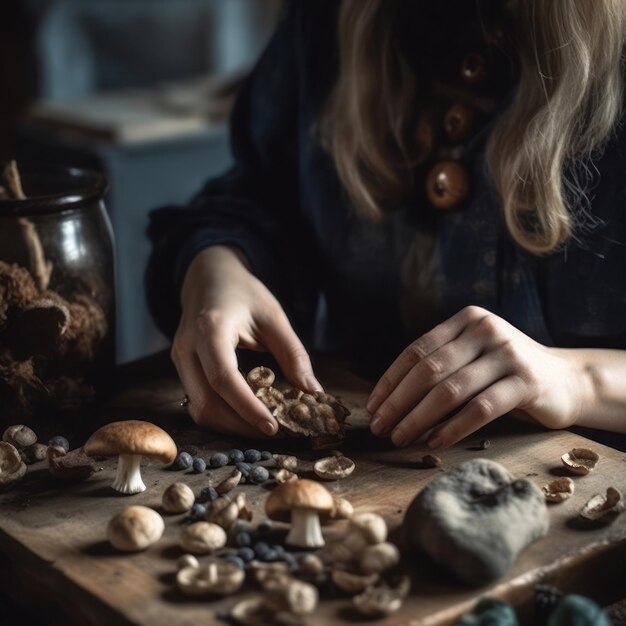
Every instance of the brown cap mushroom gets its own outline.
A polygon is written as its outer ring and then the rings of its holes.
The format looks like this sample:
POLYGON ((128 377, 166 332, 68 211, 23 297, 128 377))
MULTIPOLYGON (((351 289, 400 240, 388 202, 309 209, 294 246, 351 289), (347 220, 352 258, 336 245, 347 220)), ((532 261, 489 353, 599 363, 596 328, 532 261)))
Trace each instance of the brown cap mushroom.
POLYGON ((207 522, 197 522, 187 527, 182 533, 180 542, 183 549, 188 552, 194 554, 207 554, 223 547, 226 543, 227 537, 224 529, 215 523, 207 522))
POLYGON ((187 484, 180 482, 175 482, 168 487, 164 492, 162 498, 162 505, 164 510, 169 513, 183 513, 191 509, 195 501, 195 497, 192 490, 187 484))
POLYGON ((286 539, 286 543, 293 546, 308 548, 314 548, 324 546, 319 520, 319 514, 330 515, 334 507, 334 502, 332 496, 328 490, 320 484, 310 480, 302 479, 279 485, 267 498, 265 507, 268 518, 280 521, 291 521, 291 529, 286 539))
POLYGON ((26 472, 26 466, 22 460, 19 452, 15 446, 7 442, 0 442, 0 487, 8 485, 22 478, 26 472))
POLYGON ((342 455, 340 456, 333 456, 322 458, 315 462, 314 467, 314 472, 320 477, 326 480, 337 480, 348 476, 355 470, 355 463, 350 459, 342 455))
POLYGON ((161 516, 154 510, 144 506, 134 505, 126 508, 110 520, 107 529, 107 536, 112 546, 121 551, 133 552, 144 550, 158 541, 162 536, 164 529, 164 522, 161 516))
POLYGON ((241 587, 245 577, 245 573, 243 569, 226 561, 216 560, 197 567, 193 566, 181 568, 177 574, 177 585, 182 592, 189 595, 208 595, 212 594, 223 595, 233 593, 241 587))
POLYGON ((84 447, 84 452, 89 456, 119 456, 116 478, 112 486, 116 491, 126 494, 134 494, 144 491, 146 487, 141 478, 140 469, 141 456, 145 456, 156 459, 166 464, 173 462, 176 456, 177 450, 176 445, 170 436, 162 429, 155 425, 148 422, 136 420, 129 420, 110 423, 97 430, 88 440, 84 447))

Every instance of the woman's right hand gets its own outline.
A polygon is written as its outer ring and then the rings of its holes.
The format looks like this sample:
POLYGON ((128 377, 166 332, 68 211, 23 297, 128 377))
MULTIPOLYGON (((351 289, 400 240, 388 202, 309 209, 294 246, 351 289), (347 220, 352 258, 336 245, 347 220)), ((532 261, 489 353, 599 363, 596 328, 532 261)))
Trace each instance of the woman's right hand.
POLYGON ((251 390, 238 368, 235 349, 239 347, 257 351, 268 351, 274 356, 289 382, 296 387, 311 392, 323 389, 314 375, 308 353, 293 330, 284 311, 272 293, 248 270, 243 256, 237 249, 221 246, 215 246, 204 250, 195 257, 187 270, 181 294, 182 314, 172 347, 171 355, 189 400, 188 409, 195 422, 228 433, 254 436, 275 434, 278 426, 275 419, 251 390))

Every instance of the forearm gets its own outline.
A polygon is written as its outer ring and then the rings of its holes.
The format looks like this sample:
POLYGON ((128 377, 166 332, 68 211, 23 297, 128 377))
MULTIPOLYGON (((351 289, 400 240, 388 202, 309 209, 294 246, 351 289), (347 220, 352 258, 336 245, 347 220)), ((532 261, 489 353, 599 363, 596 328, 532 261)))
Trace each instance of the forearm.
POLYGON ((576 421, 576 425, 622 433, 626 433, 626 350, 590 349, 562 349, 575 361, 578 371, 582 372, 581 381, 581 399, 579 416, 576 421))

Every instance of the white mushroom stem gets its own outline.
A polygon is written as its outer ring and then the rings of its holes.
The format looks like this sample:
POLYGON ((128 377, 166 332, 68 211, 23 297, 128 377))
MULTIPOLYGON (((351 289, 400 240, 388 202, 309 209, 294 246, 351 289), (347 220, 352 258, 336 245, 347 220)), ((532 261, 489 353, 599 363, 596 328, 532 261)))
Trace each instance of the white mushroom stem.
POLYGON ((140 472, 140 467, 141 455, 124 454, 119 456, 116 477, 112 486, 116 491, 126 494, 135 494, 145 491, 146 487, 142 480, 140 472))
POLYGON ((298 547, 315 548, 324 546, 325 544, 321 531, 318 514, 315 510, 303 508, 294 508, 291 513, 291 528, 286 540, 287 544, 298 547))

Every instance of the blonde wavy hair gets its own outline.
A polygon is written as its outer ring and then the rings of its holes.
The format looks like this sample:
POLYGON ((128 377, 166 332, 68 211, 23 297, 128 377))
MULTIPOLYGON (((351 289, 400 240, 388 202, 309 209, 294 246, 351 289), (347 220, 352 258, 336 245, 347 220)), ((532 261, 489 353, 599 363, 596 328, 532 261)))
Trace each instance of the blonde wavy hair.
MULTIPOLYGON (((488 142, 486 157, 492 182, 500 198, 504 219, 511 236, 520 246, 538 255, 551 252, 567 241, 588 218, 585 190, 591 159, 609 137, 620 116, 622 104, 622 56, 626 35, 626 0, 513 0, 509 5, 516 28, 516 53, 520 70, 520 82, 513 101, 496 122, 488 142)), ((401 50, 394 25, 401 0, 342 0, 338 28, 340 63, 339 76, 321 118, 320 129, 323 142, 333 158, 340 179, 358 215, 375 219, 408 195, 414 184, 413 171, 422 158, 417 126, 417 81, 401 50)))

